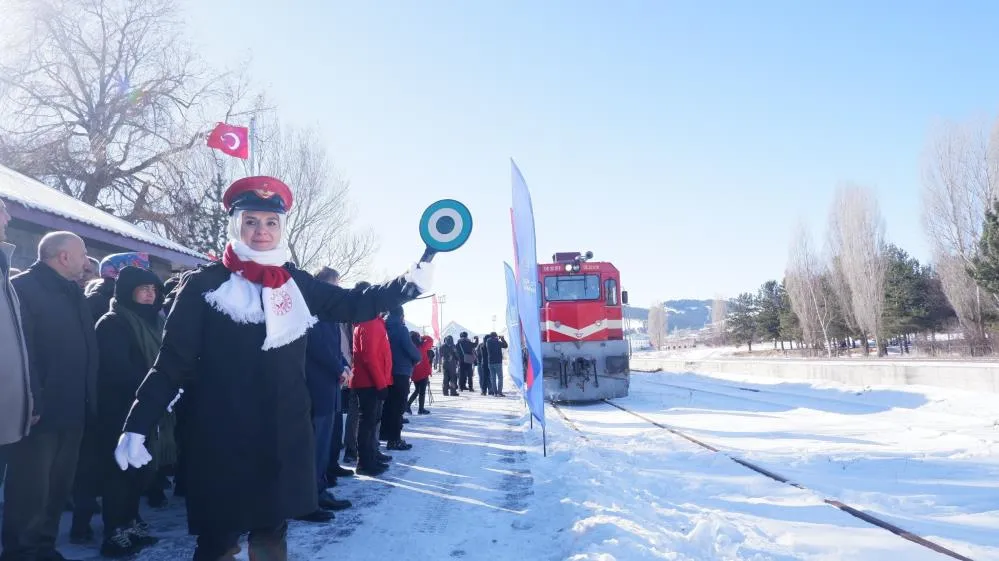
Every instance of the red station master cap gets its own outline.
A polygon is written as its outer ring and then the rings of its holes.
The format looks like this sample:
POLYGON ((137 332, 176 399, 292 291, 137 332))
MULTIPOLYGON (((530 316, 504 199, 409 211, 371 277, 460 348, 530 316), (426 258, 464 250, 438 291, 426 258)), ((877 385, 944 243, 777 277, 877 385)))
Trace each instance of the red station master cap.
POLYGON ((289 187, 281 181, 273 177, 265 176, 253 176, 240 179, 232 183, 226 191, 221 202, 230 216, 237 210, 248 210, 274 212, 281 214, 287 213, 291 209, 293 202, 293 196, 289 187))

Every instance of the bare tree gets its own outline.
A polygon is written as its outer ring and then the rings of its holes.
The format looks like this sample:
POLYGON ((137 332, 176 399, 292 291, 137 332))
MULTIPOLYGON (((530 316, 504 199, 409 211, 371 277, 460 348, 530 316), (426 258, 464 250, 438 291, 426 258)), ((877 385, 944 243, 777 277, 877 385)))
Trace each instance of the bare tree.
POLYGON ((972 355, 978 355, 980 350, 986 343, 985 325, 986 321, 985 317, 987 301, 983 302, 980 288, 967 272, 967 267, 963 258, 952 254, 938 253, 935 257, 936 267, 944 293, 954 310, 970 348, 972 355))
POLYGON ((833 320, 832 307, 830 300, 832 291, 828 281, 828 268, 812 249, 811 236, 803 224, 799 224, 791 242, 785 280, 786 288, 794 313, 798 317, 805 342, 813 349, 825 348, 830 357, 833 351, 829 345, 830 337, 829 328, 833 320))
POLYGON ((649 309, 647 331, 651 343, 656 350, 661 350, 665 344, 668 333, 667 330, 667 317, 663 302, 656 300, 649 309))
POLYGON ((727 302, 723 296, 716 295, 711 304, 711 333, 710 337, 714 345, 722 344, 725 338, 726 332, 726 319, 728 315, 728 309, 727 302))
POLYGON ((349 198, 349 183, 336 171, 319 134, 315 129, 300 129, 284 127, 275 119, 267 126, 262 127, 265 139, 258 142, 257 156, 262 174, 279 177, 294 189, 295 203, 288 217, 286 233, 293 260, 300 268, 311 269, 321 266, 333 266, 347 279, 364 273, 377 248, 377 240, 372 230, 358 231, 353 228, 354 211, 349 198))
POLYGON ((174 0, 40 0, 29 3, 21 15, 31 30, 0 66, 0 80, 6 87, 2 102, 5 116, 0 123, 0 160, 16 169, 44 181, 70 195, 132 221, 167 225, 176 214, 176 179, 182 156, 202 139, 208 125, 234 107, 219 107, 219 86, 227 83, 210 73, 181 38, 181 25, 174 0), (216 118, 206 118, 205 111, 216 118))
POLYGON ((938 126, 931 137, 924 158, 923 182, 924 192, 924 223, 941 271, 941 282, 967 336, 973 339, 983 339, 985 330, 980 290, 969 277, 966 269, 976 251, 986 210, 990 208, 999 187, 999 129, 976 123, 967 124, 945 123, 938 126), (974 298, 970 298, 969 291, 974 291, 974 298))
POLYGON ((882 323, 885 293, 885 277, 887 269, 885 227, 875 195, 869 188, 849 184, 840 186, 837 190, 830 215, 829 232, 831 243, 838 251, 835 261, 840 271, 834 271, 831 277, 835 280, 838 273, 846 283, 850 298, 844 309, 852 310, 852 318, 860 329, 865 341, 865 352, 869 352, 867 335, 874 336, 879 355, 883 353, 883 336, 882 323))

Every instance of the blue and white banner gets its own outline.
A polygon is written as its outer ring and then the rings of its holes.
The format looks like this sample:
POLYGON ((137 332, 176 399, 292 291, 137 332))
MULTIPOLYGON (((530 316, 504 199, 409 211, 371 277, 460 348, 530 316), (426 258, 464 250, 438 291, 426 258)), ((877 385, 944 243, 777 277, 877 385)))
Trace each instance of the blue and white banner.
POLYGON ((515 163, 511 158, 512 200, 511 212, 516 266, 517 299, 520 322, 528 353, 527 367, 524 376, 526 390, 525 397, 533 416, 544 426, 544 397, 542 361, 540 317, 540 300, 538 290, 538 274, 535 224, 531 199, 527 184, 515 163))
POLYGON ((517 304, 516 280, 513 270, 509 264, 504 263, 507 294, 507 307, 506 314, 507 334, 509 349, 509 366, 508 371, 510 376, 522 393, 524 392, 524 369, 520 322, 517 304))

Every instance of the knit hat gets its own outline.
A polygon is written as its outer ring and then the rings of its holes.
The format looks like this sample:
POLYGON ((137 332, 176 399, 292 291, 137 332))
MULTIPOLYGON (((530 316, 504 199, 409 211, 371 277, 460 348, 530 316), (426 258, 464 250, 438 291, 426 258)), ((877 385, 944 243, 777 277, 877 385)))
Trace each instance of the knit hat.
POLYGON ((108 255, 100 262, 99 269, 100 276, 106 278, 117 278, 121 270, 127 266, 132 266, 144 269, 150 269, 150 263, 148 253, 140 252, 129 252, 108 255))

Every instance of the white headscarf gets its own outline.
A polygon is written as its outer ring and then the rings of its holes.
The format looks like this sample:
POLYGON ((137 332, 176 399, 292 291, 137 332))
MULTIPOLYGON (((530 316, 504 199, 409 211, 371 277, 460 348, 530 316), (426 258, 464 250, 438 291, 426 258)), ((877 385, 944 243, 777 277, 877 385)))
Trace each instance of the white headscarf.
MULTIPOLYGON (((291 278, 280 287, 273 289, 248 280, 239 273, 230 273, 230 278, 217 289, 204 294, 205 299, 212 307, 241 324, 254 324, 265 323, 266 335, 262 349, 267 350, 283 346, 300 338, 317 322, 317 318, 312 315, 295 281, 291 278)), ((238 209, 230 218, 228 226, 229 244, 240 260, 249 261, 266 266, 283 266, 290 260, 285 233, 286 216, 278 213, 282 234, 277 247, 267 251, 254 250, 241 241, 240 233, 243 211, 238 209)))

